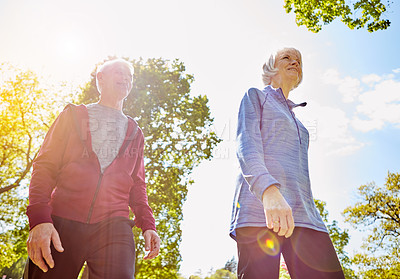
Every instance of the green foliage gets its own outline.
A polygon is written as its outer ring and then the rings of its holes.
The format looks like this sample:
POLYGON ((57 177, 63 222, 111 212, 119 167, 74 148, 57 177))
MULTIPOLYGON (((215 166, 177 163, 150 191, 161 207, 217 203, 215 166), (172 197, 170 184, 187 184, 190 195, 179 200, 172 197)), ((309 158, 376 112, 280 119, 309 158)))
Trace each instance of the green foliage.
POLYGON ((386 5, 380 0, 359 0, 355 2, 351 1, 352 7, 349 6, 349 1, 343 0, 327 0, 323 1, 313 0, 285 0, 284 8, 288 14, 292 11, 296 14, 296 22, 298 26, 303 25, 309 30, 316 33, 322 29, 322 25, 330 24, 335 18, 340 18, 343 23, 351 29, 357 28, 355 29, 366 28, 370 32, 387 29, 390 25, 390 21, 383 18, 385 12, 390 5, 390 1, 386 1, 386 5))
POLYGON ((44 90, 40 88, 38 79, 33 72, 19 70, 7 64, 0 64, 0 75, 2 78, 0 81, 0 181, 0 194, 8 191, 19 186, 21 182, 28 174, 33 160, 40 144, 36 139, 43 136, 48 127, 44 126, 49 115, 43 115, 39 112, 45 109, 44 96, 43 98, 44 90))
MULTIPOLYGON (((180 226, 182 218, 182 207, 187 195, 187 188, 193 181, 189 179, 190 172, 203 160, 211 158, 212 149, 220 141, 210 129, 213 121, 207 104, 208 100, 206 96, 190 96, 190 85, 194 79, 192 75, 186 74, 184 64, 176 60, 172 62, 161 59, 150 59, 146 61, 141 60, 131 60, 135 70, 134 85, 132 90, 124 105, 124 112, 137 120, 145 136, 145 148, 144 152, 149 203, 154 213, 158 232, 162 241, 160 254, 156 259, 149 261, 144 261, 144 241, 139 237, 142 232, 138 229, 134 229, 137 250, 136 273, 136 278, 177 278, 181 256, 178 250, 182 233, 180 226)), ((93 71, 91 81, 84 89, 79 101, 85 103, 95 102, 98 98, 93 71)))
POLYGON ((368 231, 369 235, 364 241, 363 247, 369 254, 362 253, 356 254, 353 260, 357 265, 363 278, 399 278, 400 270, 400 197, 400 173, 388 173, 384 187, 379 187, 374 183, 370 183, 359 187, 359 193, 361 201, 345 209, 343 214, 346 218, 346 221, 352 223, 354 227, 368 231))
MULTIPOLYGON (((400 278, 400 263, 393 260, 391 255, 387 255, 375 257, 364 253, 357 253, 351 261, 360 269, 359 274, 363 279, 395 279, 400 278)), ((396 257, 398 258, 398 254, 396 257)))
POLYGON ((26 260, 26 258, 20 258, 9 267, 5 267, 1 269, 0 270, 0 276, 6 275, 6 278, 22 278, 24 271, 26 260))
POLYGON ((338 256, 340 262, 344 271, 346 279, 351 279, 356 278, 355 273, 351 268, 352 263, 346 252, 344 250, 345 246, 349 243, 350 238, 347 229, 340 229, 336 220, 329 222, 328 216, 328 212, 325 208, 326 206, 326 202, 316 199, 314 199, 317 208, 323 220, 326 224, 329 234, 338 256))
POLYGON ((53 110, 55 93, 49 94, 47 89, 42 88, 36 75, 30 71, 24 71, 3 63, 0 67, 0 250, 2 254, 0 258, 0 269, 9 267, 22 257, 26 258, 26 241, 28 233, 27 219, 25 212, 27 204, 26 193, 28 180, 33 159, 35 158, 42 140, 55 114, 53 110))
POLYGON ((288 272, 282 269, 280 269, 279 278, 280 279, 289 279, 291 278, 288 272))
POLYGON ((237 278, 236 274, 231 272, 231 271, 224 269, 217 269, 215 273, 209 276, 205 277, 205 279, 237 279, 237 278))

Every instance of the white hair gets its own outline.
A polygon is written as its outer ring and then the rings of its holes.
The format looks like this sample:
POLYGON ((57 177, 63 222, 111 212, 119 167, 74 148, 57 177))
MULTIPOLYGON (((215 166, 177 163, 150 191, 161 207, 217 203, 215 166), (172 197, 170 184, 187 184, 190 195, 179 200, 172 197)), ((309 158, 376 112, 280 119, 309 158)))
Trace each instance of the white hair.
MULTIPOLYGON (((285 50, 293 50, 297 52, 301 61, 301 55, 300 51, 296 49, 291 47, 289 48, 286 47, 281 49, 274 52, 270 56, 267 62, 265 62, 262 68, 263 70, 262 79, 265 86, 270 85, 272 81, 272 77, 275 76, 278 71, 278 70, 275 66, 275 61, 278 53, 285 50)), ((294 88, 298 87, 298 86, 301 82, 303 78, 303 74, 301 70, 301 75, 300 76, 299 81, 295 86, 294 88)), ((302 61, 300 64, 301 69, 302 69, 302 61)))
POLYGON ((101 87, 98 80, 97 75, 98 73, 103 72, 111 66, 115 65, 117 63, 122 63, 126 65, 129 68, 132 75, 134 74, 134 69, 131 63, 126 60, 121 58, 116 58, 118 59, 113 59, 105 62, 97 67, 96 74, 96 85, 99 92, 101 93, 101 87))
POLYGON ((279 69, 275 68, 275 62, 276 52, 275 54, 271 54, 267 62, 265 62, 262 68, 263 70, 262 78, 264 85, 270 85, 272 77, 279 71, 277 70, 279 69))

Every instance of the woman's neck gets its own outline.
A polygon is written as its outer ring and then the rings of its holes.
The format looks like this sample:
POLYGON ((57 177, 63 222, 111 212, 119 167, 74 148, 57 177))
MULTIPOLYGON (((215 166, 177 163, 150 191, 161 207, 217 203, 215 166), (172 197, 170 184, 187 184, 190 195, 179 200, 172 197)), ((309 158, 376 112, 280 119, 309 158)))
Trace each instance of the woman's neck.
POLYGON ((282 91, 285 98, 285 99, 289 99, 288 98, 290 92, 293 88, 293 86, 292 85, 284 84, 280 83, 282 82, 276 82, 278 81, 274 80, 271 82, 271 86, 275 88, 281 88, 282 91))

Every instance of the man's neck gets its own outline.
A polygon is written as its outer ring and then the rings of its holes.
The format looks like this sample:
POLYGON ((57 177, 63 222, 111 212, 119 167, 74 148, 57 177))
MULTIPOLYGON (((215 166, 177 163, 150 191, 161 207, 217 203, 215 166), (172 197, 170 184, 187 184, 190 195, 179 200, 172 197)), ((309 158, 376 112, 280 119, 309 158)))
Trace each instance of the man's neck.
POLYGON ((98 103, 101 105, 115 109, 116 109, 122 112, 123 102, 123 100, 117 101, 119 100, 110 100, 100 97, 100 99, 98 103))

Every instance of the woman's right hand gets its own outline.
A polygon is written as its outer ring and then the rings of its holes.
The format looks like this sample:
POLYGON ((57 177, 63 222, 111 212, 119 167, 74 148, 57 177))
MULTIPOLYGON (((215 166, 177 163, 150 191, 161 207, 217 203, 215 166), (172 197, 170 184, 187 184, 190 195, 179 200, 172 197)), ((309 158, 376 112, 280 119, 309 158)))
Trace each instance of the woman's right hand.
POLYGON ((268 228, 271 229, 280 236, 284 236, 287 238, 291 236, 293 232, 294 228, 294 222, 291 208, 276 186, 272 185, 265 190, 262 197, 262 200, 268 228))

